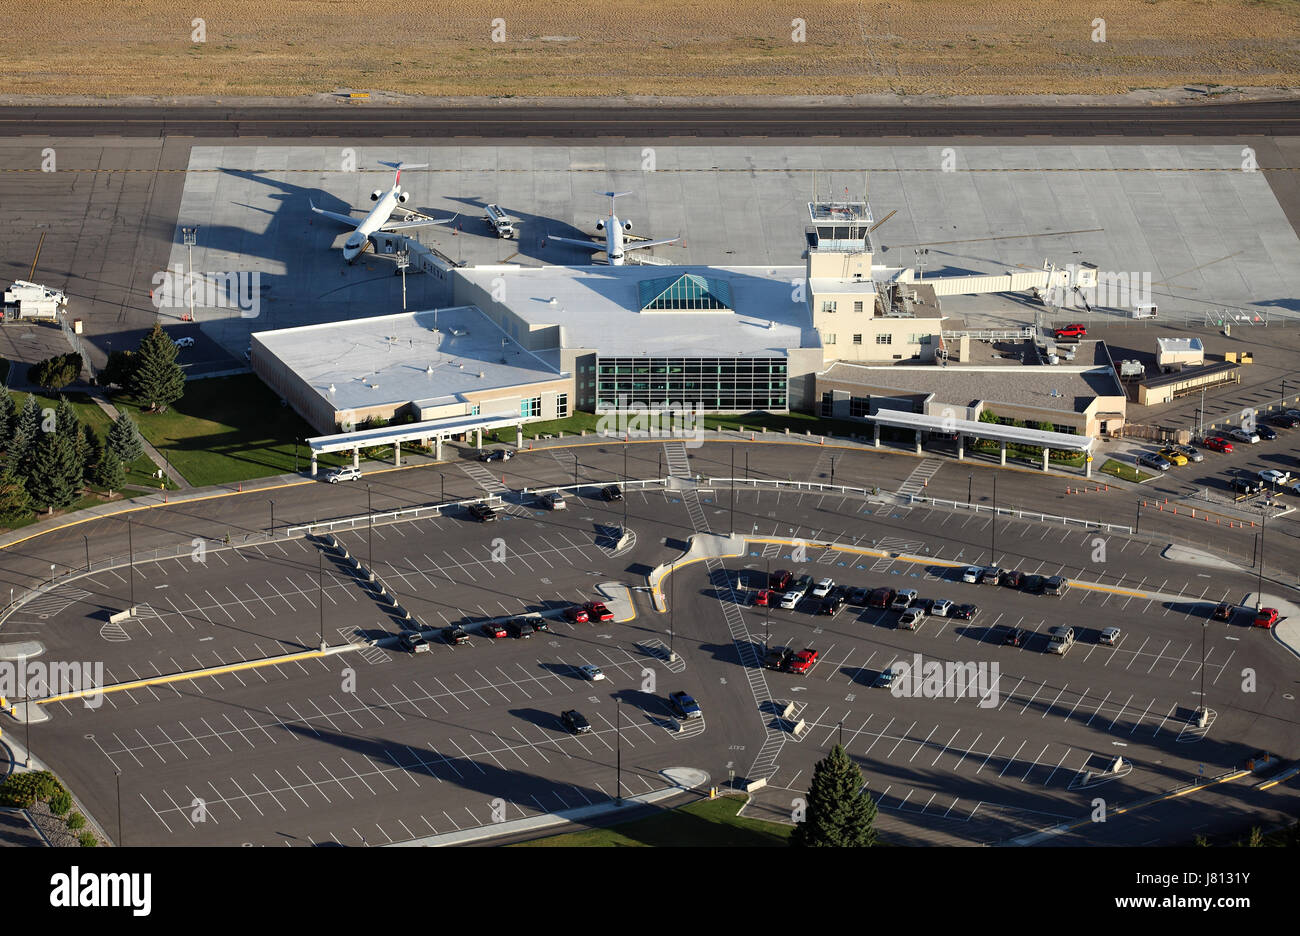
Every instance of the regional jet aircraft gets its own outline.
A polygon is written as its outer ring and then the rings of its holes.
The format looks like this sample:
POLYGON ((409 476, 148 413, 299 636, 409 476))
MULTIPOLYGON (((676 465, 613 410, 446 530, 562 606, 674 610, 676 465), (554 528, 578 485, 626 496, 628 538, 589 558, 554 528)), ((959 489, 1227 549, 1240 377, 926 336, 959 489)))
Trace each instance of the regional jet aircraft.
POLYGON ((413 164, 381 161, 380 164, 396 170, 394 185, 388 192, 377 189, 370 196, 375 205, 360 223, 353 217, 319 208, 311 202, 311 211, 323 215, 355 228, 343 245, 343 257, 349 264, 372 246, 371 235, 377 232, 399 232, 419 227, 449 223, 456 218, 433 219, 412 210, 397 207, 407 202, 410 193, 402 191, 400 184, 400 176, 403 169, 425 168, 429 164, 413 164), (407 213, 407 220, 394 221, 389 218, 396 209, 407 213))
POLYGON ((594 251, 605 251, 610 265, 623 265, 626 253, 633 250, 669 244, 679 241, 679 237, 660 240, 640 240, 630 241, 624 239, 624 231, 630 232, 633 226, 630 220, 621 221, 614 212, 615 198, 631 194, 630 192, 599 192, 599 194, 610 198, 610 213, 606 219, 597 220, 595 224, 596 229, 605 235, 604 241, 581 240, 548 235, 546 240, 578 246, 594 251))

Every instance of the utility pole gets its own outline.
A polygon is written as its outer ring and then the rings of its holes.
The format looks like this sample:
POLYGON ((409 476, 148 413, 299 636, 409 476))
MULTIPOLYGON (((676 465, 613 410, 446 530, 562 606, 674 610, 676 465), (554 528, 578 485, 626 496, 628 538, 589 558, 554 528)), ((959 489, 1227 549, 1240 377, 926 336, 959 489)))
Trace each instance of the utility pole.
POLYGON ((271 538, 274 538, 275 523, 274 520, 274 502, 272 499, 268 499, 268 503, 270 508, 270 530, 269 530, 271 538))
POLYGON ((973 472, 968 477, 968 505, 972 504, 973 490, 973 472))
POLYGON ((87 572, 91 570, 88 535, 83 535, 83 539, 85 542, 86 566, 87 572))
POLYGON ((367 484, 366 488, 367 492, 368 546, 368 551, 367 564, 369 572, 370 581, 374 581, 373 550, 373 516, 371 502, 371 486, 367 484))
POLYGON ((670 649, 669 662, 676 662, 676 655, 673 647, 675 634, 675 560, 670 568, 670 604, 669 651, 670 649))
POLYGON ((323 591, 323 550, 318 548, 318 592, 320 649, 323 653, 326 648, 326 643, 324 637, 324 614, 323 591))
POLYGON ((622 802, 621 767, 621 699, 616 697, 616 758, 617 786, 616 805, 621 806, 622 802))
POLYGON ((730 533, 734 537, 735 526, 734 521, 734 517, 736 486, 734 477, 735 473, 734 469, 735 461, 734 457, 735 451, 733 446, 730 450, 731 467, 729 475, 730 481, 730 533))
POLYGON ((1264 546, 1264 535, 1266 530, 1267 510, 1266 506, 1262 511, 1261 528, 1259 537, 1258 576, 1256 610, 1258 613, 1262 606, 1262 575, 1265 561, 1264 546))
POLYGON ((133 555, 132 520, 128 513, 127 521, 128 529, 129 577, 129 607, 134 609, 134 578, 133 555))
POLYGON ((997 478, 996 471, 993 477, 993 512, 991 526, 991 565, 996 567, 996 523, 998 514, 996 484, 997 478))

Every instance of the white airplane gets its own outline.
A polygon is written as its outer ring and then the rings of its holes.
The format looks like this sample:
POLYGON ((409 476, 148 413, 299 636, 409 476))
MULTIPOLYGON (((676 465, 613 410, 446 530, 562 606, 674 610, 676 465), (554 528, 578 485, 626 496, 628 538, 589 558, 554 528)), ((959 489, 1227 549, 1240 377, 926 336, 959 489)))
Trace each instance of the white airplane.
MULTIPOLYGON (((414 220, 396 221, 391 220, 392 212, 408 200, 409 194, 400 188, 400 176, 403 169, 425 168, 429 164, 414 164, 380 161, 380 164, 396 170, 394 186, 386 192, 377 188, 370 196, 375 205, 359 223, 354 217, 318 208, 309 200, 312 212, 323 215, 355 228, 343 245, 344 260, 350 263, 372 246, 371 235, 376 232, 396 232, 425 226, 445 224, 455 220, 455 216, 445 219, 434 219, 421 216, 414 220)), ((400 209, 414 215, 410 209, 400 209)))
POLYGON ((629 220, 620 221, 615 213, 615 199, 633 193, 627 192, 597 192, 599 194, 610 198, 610 213, 606 219, 597 220, 595 224, 597 231, 605 232, 605 242, 583 240, 547 235, 546 240, 578 246, 594 251, 605 251, 610 265, 623 265, 625 256, 629 251, 673 243, 679 240, 679 236, 672 239, 624 241, 624 231, 630 232, 634 224, 629 220))

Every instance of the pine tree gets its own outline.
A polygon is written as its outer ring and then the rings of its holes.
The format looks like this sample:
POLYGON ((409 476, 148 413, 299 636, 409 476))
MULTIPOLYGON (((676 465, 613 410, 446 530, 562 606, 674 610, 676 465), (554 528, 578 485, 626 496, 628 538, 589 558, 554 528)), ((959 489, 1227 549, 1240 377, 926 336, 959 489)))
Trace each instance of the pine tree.
POLYGON ((796 827, 789 844, 798 847, 866 847, 874 844, 876 835, 873 825, 878 810, 870 796, 862 790, 863 782, 860 770, 850 759, 842 747, 837 743, 827 757, 815 765, 807 800, 806 817, 796 827))
POLYGON ((68 439, 56 432, 42 432, 32 448, 27 475, 27 489, 33 503, 37 508, 45 509, 61 508, 70 505, 76 498, 76 489, 68 482, 75 453, 68 439))
POLYGON ((75 490, 80 489, 86 472, 89 449, 80 420, 75 409, 63 395, 55 407, 55 431, 65 443, 70 453, 65 468, 65 481, 75 490))
POLYGON ((83 443, 85 454, 83 461, 83 481, 90 481, 95 477, 99 466, 105 457, 106 451, 105 443, 89 424, 82 424, 83 443))
POLYGON ((183 397, 185 380, 183 370, 176 363, 177 349, 174 342, 163 331, 160 323, 156 323, 151 332, 142 339, 137 355, 137 363, 132 379, 131 392, 138 402, 147 406, 150 412, 163 412, 173 403, 183 397))
POLYGON ((32 512, 31 502, 21 477, 15 476, 9 468, 0 469, 0 523, 11 523, 27 518, 32 512))
POLYGON ((17 416, 17 407, 12 395, 6 385, 0 382, 0 449, 7 450, 16 428, 17 416))
POLYGON ((116 454, 119 459, 127 464, 131 464, 145 453, 136 425, 129 414, 123 410, 110 429, 107 438, 107 444, 108 450, 116 454))
POLYGON ((34 442, 41 427, 43 417, 41 405, 35 394, 28 394, 21 409, 19 410, 15 420, 13 437, 17 437, 21 434, 29 446, 34 442))
POLYGON ((122 463, 112 452, 105 452, 96 466, 94 476, 95 484, 107 490, 110 495, 124 486, 126 479, 126 473, 122 463))

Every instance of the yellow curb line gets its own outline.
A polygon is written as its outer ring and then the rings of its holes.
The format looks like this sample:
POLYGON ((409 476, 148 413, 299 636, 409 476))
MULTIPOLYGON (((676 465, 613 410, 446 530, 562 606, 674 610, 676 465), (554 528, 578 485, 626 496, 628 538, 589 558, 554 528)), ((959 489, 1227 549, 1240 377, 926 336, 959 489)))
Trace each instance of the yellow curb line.
MULTIPOLYGON (((320 658, 331 654, 317 650, 303 652, 272 658, 162 676, 121 683, 95 690, 64 694, 34 701, 38 704, 44 704, 135 689, 181 681, 186 681, 267 666, 275 666, 307 659, 320 658)), ((348 648, 361 645, 343 645, 348 648)))
MULTIPOLYGON (((1168 793, 1128 806, 1121 807, 1113 810, 1112 815, 1120 815, 1175 798, 1204 790, 1214 785, 1235 780, 1251 773, 1245 769, 1211 781, 1181 790, 1168 793)), ((1080 828, 1096 824, 1092 819, 1086 819, 1064 827, 1058 827, 1057 832, 1062 833, 1072 832, 1080 828)))

